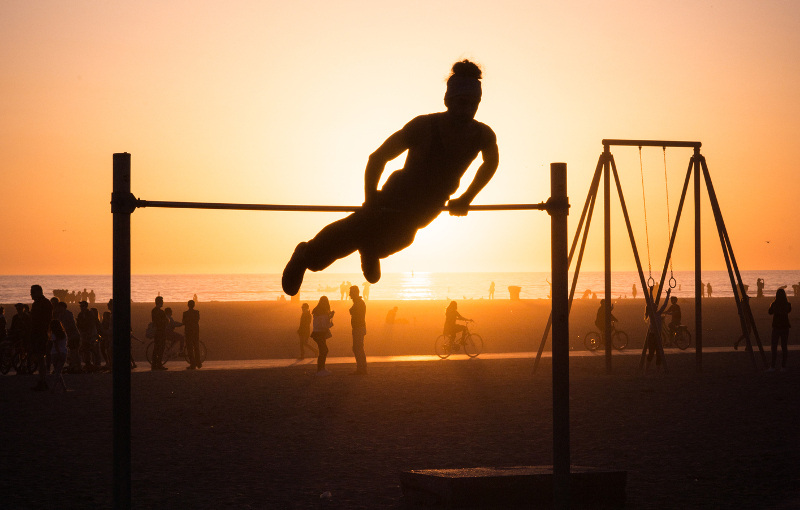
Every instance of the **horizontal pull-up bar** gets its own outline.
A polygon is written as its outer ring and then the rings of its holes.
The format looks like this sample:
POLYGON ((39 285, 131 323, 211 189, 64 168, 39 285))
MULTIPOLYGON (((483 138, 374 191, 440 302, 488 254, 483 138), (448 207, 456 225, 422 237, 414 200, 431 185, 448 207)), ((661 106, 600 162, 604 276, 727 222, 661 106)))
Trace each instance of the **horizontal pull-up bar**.
MULTIPOLYGON (((296 205, 254 204, 185 202, 165 201, 152 201, 135 198, 131 195, 122 199, 121 203, 117 203, 112 195, 112 211, 114 204, 129 209, 152 207, 165 208, 192 209, 235 210, 273 211, 337 212, 354 212, 362 208, 359 206, 296 205)), ((569 207, 569 204, 561 205, 552 200, 535 204, 509 204, 469 205, 469 211, 503 211, 526 210, 539 210, 552 211, 564 207, 569 207)), ((451 209, 447 206, 442 206, 441 211, 447 211, 451 209)))
POLYGON ((641 147, 645 146, 662 147, 689 147, 697 149, 701 148, 701 142, 681 141, 640 140, 608 139, 604 139, 602 142, 605 147, 612 146, 636 146, 641 147))

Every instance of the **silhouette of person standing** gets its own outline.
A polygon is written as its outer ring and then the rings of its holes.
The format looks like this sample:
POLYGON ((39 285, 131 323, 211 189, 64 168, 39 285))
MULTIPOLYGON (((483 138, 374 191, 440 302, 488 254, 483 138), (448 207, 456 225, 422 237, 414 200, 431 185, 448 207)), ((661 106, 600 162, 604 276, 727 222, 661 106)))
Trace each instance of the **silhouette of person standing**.
POLYGON ((761 298, 764 297, 763 291, 764 289, 765 283, 763 279, 759 278, 757 280, 757 298, 761 298))
POLYGON ((710 283, 710 281, 707 285, 707 295, 710 299, 712 296, 712 287, 710 283))
POLYGON ((283 273, 282 284, 285 294, 294 295, 299 291, 306 270, 317 271, 323 270, 335 261, 356 251, 360 253, 362 271, 366 280, 373 284, 381 280, 380 260, 411 245, 418 230, 428 225, 439 215, 442 205, 449 204, 451 215, 467 215, 469 204, 491 179, 497 168, 499 159, 495 133, 486 125, 473 119, 481 100, 481 69, 471 61, 464 60, 453 65, 444 99, 446 112, 418 116, 388 138, 369 158, 365 173, 365 202, 360 210, 323 228, 312 240, 298 244, 283 273), (461 178, 478 154, 482 155, 483 162, 465 193, 456 199, 449 198, 459 187, 461 178), (408 151, 403 169, 393 172, 379 191, 378 185, 387 163, 408 151))
POLYGON ((200 316, 199 311, 195 309, 195 300, 189 300, 187 304, 188 310, 183 312, 182 321, 184 327, 185 341, 188 359, 190 364, 188 370, 198 369, 202 367, 202 362, 199 355, 199 324, 200 316))
POLYGON ((637 288, 635 282, 632 286, 632 295, 633 299, 635 299, 637 294, 637 288))
POLYGON ((359 290, 358 286, 351 286, 349 290, 349 296, 353 301, 353 305, 350 309, 353 344, 352 348, 356 361, 356 367, 355 375, 366 375, 366 357, 364 347, 364 338, 366 334, 366 324, 365 320, 366 310, 366 306, 364 301, 359 295, 359 290))
POLYGON ((305 350, 306 348, 314 352, 316 357, 318 355, 317 351, 308 342, 311 331, 312 316, 309 310, 309 306, 307 303, 303 303, 301 307, 301 313, 300 324, 297 333, 299 338, 300 348, 300 355, 297 359, 301 360, 305 359, 305 350))
POLYGON ((770 368, 767 371, 774 372, 777 359, 777 354, 778 342, 780 341, 782 352, 782 357, 781 372, 786 370, 788 351, 788 339, 791 326, 789 322, 788 315, 791 311, 791 304, 788 300, 784 289, 780 288, 776 291, 776 298, 768 309, 768 313, 773 316, 772 324, 771 343, 772 356, 770 368))
POLYGON ((164 310, 161 309, 163 305, 163 299, 160 295, 155 298, 155 306, 151 311, 151 318, 154 328, 154 345, 151 366, 151 370, 168 370, 162 363, 163 354, 164 352, 167 333, 167 326, 169 321, 164 310))
POLYGON ((371 284, 368 282, 364 282, 363 285, 363 297, 364 301, 369 300, 369 296, 371 284))
POLYGON ((491 281, 488 291, 489 291, 489 299, 494 299, 495 286, 495 282, 493 281, 491 281))
POLYGON ((329 301, 327 296, 322 296, 317 305, 312 311, 313 321, 313 330, 310 337, 318 344, 319 353, 317 363, 317 376, 327 376, 331 374, 325 367, 326 358, 329 351, 326 340, 332 336, 330 329, 333 325, 332 319, 336 311, 331 311, 329 301))
POLYGON ((44 391, 48 389, 45 377, 47 370, 45 359, 46 355, 47 346, 49 339, 49 331, 53 310, 52 303, 43 295, 43 291, 41 285, 31 285, 30 294, 33 302, 31 309, 31 316, 30 343, 32 358, 39 363, 39 379, 37 385, 31 388, 36 391, 44 391))
POLYGON ((340 300, 344 300, 347 292, 348 287, 344 280, 342 282, 339 287, 340 291, 340 300))

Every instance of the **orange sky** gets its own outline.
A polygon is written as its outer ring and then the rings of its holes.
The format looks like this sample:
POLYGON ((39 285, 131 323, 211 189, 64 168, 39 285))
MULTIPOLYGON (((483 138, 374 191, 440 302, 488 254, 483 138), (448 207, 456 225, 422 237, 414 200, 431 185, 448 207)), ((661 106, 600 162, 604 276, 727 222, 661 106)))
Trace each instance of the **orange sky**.
MULTIPOLYGON (((363 200, 363 172, 367 157, 384 139, 416 115, 443 110, 444 78, 455 59, 473 58, 485 67, 484 96, 477 117, 497 132, 501 158, 500 170, 475 203, 539 202, 548 198, 550 161, 568 162, 573 230, 605 138, 701 140, 740 266, 744 269, 800 269, 800 242, 796 236, 798 177, 795 146, 800 127, 800 3, 791 1, 711 2, 582 2, 452 1, 361 2, 37 1, 12 0, 0 3, 0 193, 0 274, 111 273, 111 162, 114 151, 132 153, 134 194, 145 199, 304 204, 360 204, 363 200)), ((213 273, 280 272, 295 244, 336 218, 336 214, 145 210, 133 214, 133 272, 138 273, 213 273)), ((416 245, 384 261, 383 271, 545 271, 549 269, 549 218, 541 212, 475 213, 466 218, 442 217, 418 234, 416 245)), ((662 153, 660 147, 643 152, 653 266, 663 263, 667 235, 662 153)), ((637 148, 614 150, 643 258, 644 228, 637 148)), ((691 150, 678 149, 667 152, 672 218, 691 150)), ((709 209, 703 219, 705 269, 725 268, 709 209)), ((613 266, 623 271, 634 267, 616 200, 613 266)), ((691 215, 684 217, 674 268, 693 268, 691 215)), ((602 268, 601 218, 597 215, 585 269, 602 268)), ((356 256, 337 262, 329 271, 358 271, 356 256)))

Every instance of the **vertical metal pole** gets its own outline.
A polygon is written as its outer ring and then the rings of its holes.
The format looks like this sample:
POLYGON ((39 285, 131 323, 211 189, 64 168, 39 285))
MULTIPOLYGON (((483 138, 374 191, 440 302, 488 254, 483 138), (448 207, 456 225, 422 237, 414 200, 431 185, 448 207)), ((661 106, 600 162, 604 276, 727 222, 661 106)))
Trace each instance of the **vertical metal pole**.
POLYGON ((701 212, 700 189, 701 173, 699 148, 695 147, 694 152, 694 198, 695 220, 695 325, 696 347, 696 372, 702 372, 702 320, 701 257, 701 212))
MULTIPOLYGON (((568 263, 568 234, 567 227, 568 207, 561 207, 549 212, 551 217, 552 311, 553 322, 552 339, 553 427, 553 492, 555 509, 568 509, 570 498, 570 441, 569 418, 569 356, 568 263)), ((551 163, 551 202, 563 206, 568 205, 567 187, 567 163, 551 163)))
POLYGON ((130 182, 131 158, 129 153, 115 153, 113 157, 113 184, 112 203, 113 225, 113 410, 113 508, 119 510, 127 510, 131 508, 131 395, 130 352, 131 310, 130 301, 131 291, 130 218, 132 210, 125 206, 125 201, 130 195, 130 182))
POLYGON ((604 290, 605 306, 605 328, 603 332, 603 338, 605 342, 605 351, 606 371, 607 375, 612 373, 612 350, 611 331, 612 327, 611 318, 611 247, 610 212, 610 154, 609 147, 607 144, 604 148, 605 161, 604 166, 604 266, 605 276, 604 280, 605 284, 604 290))

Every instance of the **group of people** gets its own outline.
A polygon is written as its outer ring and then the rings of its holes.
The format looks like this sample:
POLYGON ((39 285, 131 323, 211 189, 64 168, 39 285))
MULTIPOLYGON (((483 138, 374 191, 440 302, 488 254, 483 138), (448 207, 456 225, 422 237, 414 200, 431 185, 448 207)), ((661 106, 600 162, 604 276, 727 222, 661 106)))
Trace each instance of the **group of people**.
POLYGON ((163 297, 159 295, 155 299, 155 305, 151 312, 151 318, 153 342, 153 350, 151 364, 151 371, 164 371, 169 369, 163 365, 163 356, 167 340, 179 341, 181 353, 185 350, 186 358, 189 363, 187 370, 194 370, 202 368, 202 360, 199 351, 199 324, 200 318, 199 311, 195 309, 195 300, 189 300, 187 304, 188 308, 183 314, 181 322, 176 321, 173 317, 172 309, 168 307, 162 310, 164 303, 163 297), (184 327, 184 336, 174 330, 179 327, 184 327))
POLYGON ((21 303, 15 304, 16 314, 12 318, 10 327, 6 335, 4 311, 0 306, 0 341, 8 339, 17 345, 20 351, 24 353, 29 371, 38 366, 39 379, 32 389, 42 391, 59 387, 66 393, 66 386, 61 372, 76 373, 94 372, 112 369, 112 319, 113 301, 107 302, 108 309, 101 318, 97 308, 89 308, 89 303, 83 299, 79 304, 80 310, 77 317, 69 310, 67 303, 56 297, 47 300, 40 285, 32 285, 30 291, 33 302, 31 306, 21 303), (51 387, 45 378, 52 366, 54 379, 51 387))
MULTIPOLYGON (((299 337, 300 353, 299 359, 304 359, 306 348, 317 355, 317 376, 327 376, 332 373, 325 367, 328 352, 327 339, 332 337, 331 328, 335 325, 332 320, 336 312, 331 309, 329 300, 327 296, 322 296, 312 311, 307 303, 302 303, 300 325, 297 331, 299 337), (318 350, 311 346, 308 342, 309 337, 316 342, 318 350)), ((349 311, 351 317, 352 339, 352 348, 356 362, 356 369, 353 375, 366 375, 367 371, 364 344, 366 333, 366 304, 360 294, 359 287, 354 285, 349 287, 349 296, 353 303, 349 311)))
POLYGON ((80 303, 82 301, 86 301, 90 304, 94 304, 96 300, 96 295, 93 289, 87 292, 86 287, 81 291, 70 291, 66 289, 57 289, 53 290, 53 296, 68 304, 80 303))

